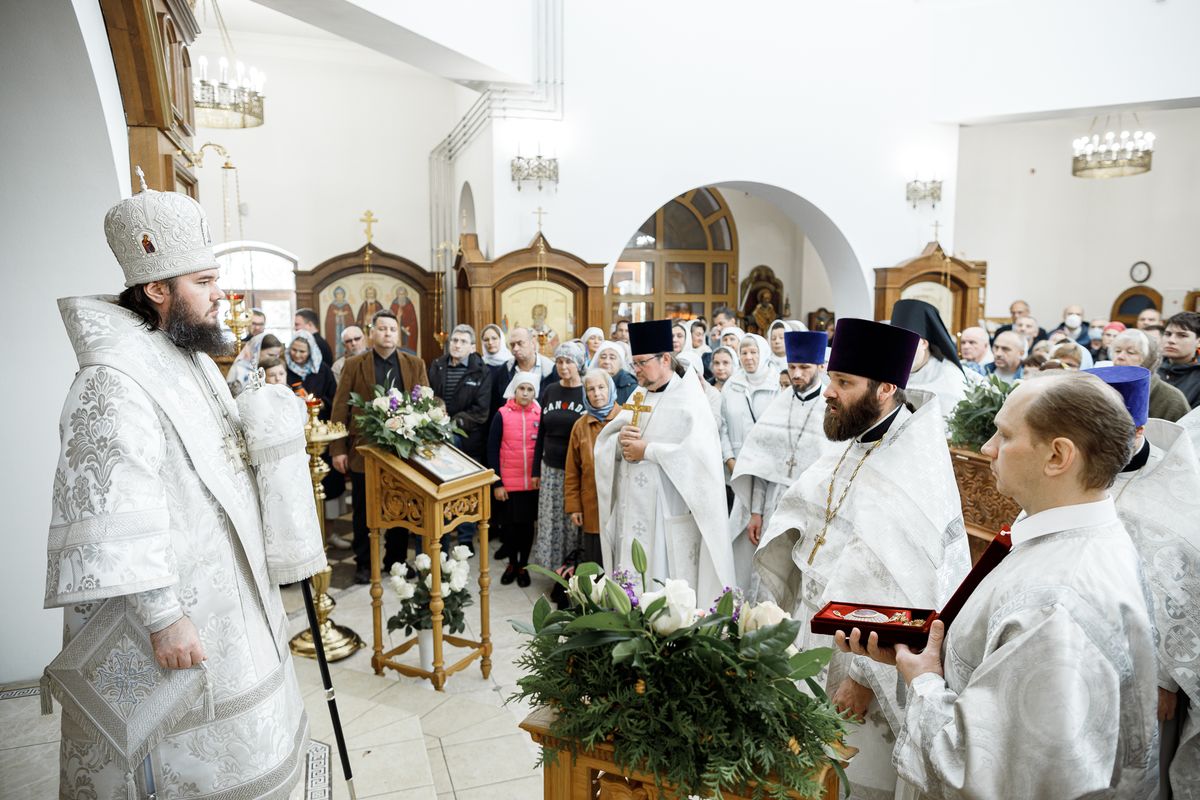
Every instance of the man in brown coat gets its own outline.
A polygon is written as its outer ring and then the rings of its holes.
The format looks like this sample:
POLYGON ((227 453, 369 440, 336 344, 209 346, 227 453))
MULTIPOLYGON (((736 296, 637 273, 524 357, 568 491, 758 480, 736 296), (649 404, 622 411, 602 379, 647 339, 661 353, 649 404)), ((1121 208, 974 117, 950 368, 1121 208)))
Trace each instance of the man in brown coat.
MULTIPOLYGON (((333 405, 331 421, 345 423, 351 435, 330 445, 333 468, 343 473, 348 473, 352 481, 353 527, 353 547, 356 563, 355 582, 370 583, 370 546, 366 515, 365 467, 363 457, 357 451, 357 446, 365 443, 353 418, 357 412, 349 404, 351 392, 367 400, 374 398, 374 387, 381 384, 386 390, 394 387, 405 393, 411 392, 415 385, 428 385, 425 363, 420 357, 397 350, 399 339, 399 322, 391 310, 380 310, 372 316, 369 336, 372 347, 369 351, 346 360, 333 405)), ((408 549, 408 530, 393 527, 386 532, 382 567, 385 573, 397 562, 406 561, 408 549)))

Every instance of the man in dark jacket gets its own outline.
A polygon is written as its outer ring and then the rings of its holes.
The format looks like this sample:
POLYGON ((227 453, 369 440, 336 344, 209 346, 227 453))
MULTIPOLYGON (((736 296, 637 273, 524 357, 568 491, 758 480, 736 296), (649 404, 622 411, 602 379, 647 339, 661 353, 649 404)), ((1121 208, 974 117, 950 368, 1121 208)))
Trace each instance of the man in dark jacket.
MULTIPOLYGON (((487 426, 492 398, 492 371, 475 351, 475 332, 470 326, 461 324, 454 328, 449 339, 448 353, 433 361, 429 368, 429 384, 437 397, 445 403, 447 413, 466 434, 456 438, 455 443, 466 454, 482 464, 486 463, 487 426)), ((458 543, 468 545, 474 553, 473 541, 477 528, 476 523, 463 523, 457 529, 458 543)))
POLYGON ((505 401, 502 395, 514 375, 519 371, 532 372, 539 375, 541 380, 540 388, 559 381, 559 377, 553 360, 539 354, 536 341, 528 329, 519 327, 508 332, 508 344, 515 359, 503 371, 494 373, 492 389, 492 408, 497 409, 503 405, 505 401))
POLYGON ((1200 347, 1200 313, 1184 311, 1177 313, 1168 319, 1161 337, 1161 348, 1164 359, 1158 373, 1162 379, 1182 392, 1193 409, 1200 407, 1200 359, 1197 352, 1200 347))

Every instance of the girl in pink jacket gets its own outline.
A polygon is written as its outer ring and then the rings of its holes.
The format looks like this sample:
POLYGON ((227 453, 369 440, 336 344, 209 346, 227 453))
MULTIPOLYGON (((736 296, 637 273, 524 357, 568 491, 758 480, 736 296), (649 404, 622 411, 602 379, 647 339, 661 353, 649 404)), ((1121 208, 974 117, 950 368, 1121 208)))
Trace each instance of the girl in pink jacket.
POLYGON ((510 561, 500 581, 507 586, 516 580, 520 587, 530 586, 530 577, 526 568, 534 536, 538 504, 538 478, 532 476, 535 457, 535 445, 542 411, 536 399, 540 380, 538 375, 528 372, 516 372, 504 393, 506 400, 493 419, 488 440, 488 465, 499 474, 501 481, 493 486, 497 507, 495 514, 502 522, 503 543, 510 561))

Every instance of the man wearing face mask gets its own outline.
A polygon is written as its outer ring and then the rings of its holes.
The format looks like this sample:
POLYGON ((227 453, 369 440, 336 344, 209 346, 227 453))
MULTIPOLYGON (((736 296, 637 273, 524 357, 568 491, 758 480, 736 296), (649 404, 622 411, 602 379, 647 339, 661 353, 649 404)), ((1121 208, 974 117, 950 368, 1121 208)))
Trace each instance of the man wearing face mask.
POLYGON ((1118 391, 1136 426, 1134 454, 1110 488, 1118 514, 1138 551, 1153 602, 1151 608, 1159 633, 1158 719, 1161 726, 1160 755, 1161 781, 1170 783, 1176 797, 1188 797, 1185 787, 1200 786, 1200 691, 1200 654, 1177 643, 1194 635, 1184 620, 1200 617, 1200 590, 1192 574, 1178 565, 1200 563, 1200 464, 1186 431, 1178 424, 1148 417, 1152 373, 1140 366, 1113 366, 1088 370, 1118 391))
POLYGON ((1090 345, 1089 323, 1083 319, 1084 308, 1079 305, 1069 305, 1064 310, 1064 320, 1055 330, 1062 331, 1072 340, 1086 348, 1090 345))
MULTIPOLYGON (((844 318, 837 322, 827 369, 830 382, 825 391, 824 434, 832 443, 782 496, 755 556, 755 570, 781 606, 796 619, 810 620, 826 602, 858 598, 900 607, 940 608, 968 572, 970 561, 959 495, 946 445, 940 408, 929 392, 905 389, 921 337, 908 329, 867 320, 844 318)), ((860 749, 846 771, 855 797, 892 797, 898 780, 890 755, 904 715, 895 669, 836 652, 822 679, 835 706, 863 722, 849 733, 847 743, 860 749)), ((797 645, 803 650, 832 645, 832 637, 815 635, 804 625, 797 645)))

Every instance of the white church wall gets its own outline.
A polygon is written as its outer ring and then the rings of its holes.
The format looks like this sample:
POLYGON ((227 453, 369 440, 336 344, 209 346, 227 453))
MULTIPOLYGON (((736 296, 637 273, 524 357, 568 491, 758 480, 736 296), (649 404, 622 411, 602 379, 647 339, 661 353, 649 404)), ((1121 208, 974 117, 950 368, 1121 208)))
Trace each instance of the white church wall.
MULTIPOLYGON (((479 237, 480 248, 486 257, 493 253, 492 245, 495 240, 494 223, 494 208, 495 182, 492 169, 493 155, 493 145, 492 126, 488 123, 474 141, 465 148, 454 163, 455 184, 461 190, 462 184, 470 182, 475 208, 474 231, 479 237)), ((459 220, 455 219, 454 230, 459 232, 459 220)))
MULTIPOLYGON (((375 246, 430 266, 428 154, 456 120, 454 85, 348 42, 244 33, 235 35, 240 59, 266 72, 266 124, 247 130, 199 130, 196 144, 212 141, 227 147, 239 172, 241 199, 248 207, 241 238, 234 227, 230 239, 245 238, 269 242, 297 254, 301 269, 309 269, 329 257, 360 247, 365 241, 359 217, 368 208, 381 220, 375 228, 375 246)), ((210 153, 200 174, 201 199, 211 219, 214 238, 223 239, 221 159, 210 153)), ((197 42, 192 56, 207 55, 211 72, 222 52, 211 34, 197 42)))
POLYGON ((871 307, 867 269, 917 253, 927 237, 932 214, 912 211, 903 201, 903 185, 925 160, 936 162, 946 185, 947 202, 953 202, 957 128, 930 122, 931 79, 920 60, 911 58, 910 40, 920 37, 912 14, 893 4, 876 4, 872 26, 857 25, 856 11, 837 5, 743 6, 733 15, 719 3, 637 5, 635 26, 615 6, 569 5, 565 16, 566 98, 562 122, 503 120, 496 122, 496 252, 526 245, 536 226, 531 212, 540 202, 551 212, 546 222, 549 239, 591 261, 612 262, 630 234, 650 212, 678 193, 695 186, 742 180, 776 186, 816 205, 848 243, 840 249, 813 235, 814 245, 832 272, 853 275, 838 298, 839 314, 869 314, 871 307), (517 192, 499 176, 519 144, 523 153, 541 141, 543 152, 557 151, 562 179, 555 192, 517 192), (853 29, 856 37, 852 54, 828 31, 853 29))
POLYGON ((35 679, 61 646, 61 611, 43 609, 46 540, 50 515, 51 489, 59 448, 58 423, 63 400, 74 375, 76 361, 55 304, 58 297, 120 291, 121 273, 105 243, 102 221, 106 210, 128 191, 128 163, 124 124, 112 125, 112 110, 123 108, 99 7, 69 0, 38 0, 34 2, 0 3, 0 88, 0 150, 6 153, 4 186, 0 190, 0 237, 6 243, 0 263, 11 302, 6 316, 9 334, 0 340, 0 357, 11 375, 32 378, 25 391, 5 391, 2 417, 11 423, 6 439, 12 455, 4 475, 5 520, 4 557, 0 570, 0 608, 4 609, 3 638, 6 644, 0 648, 0 685, 35 679))
MULTIPOLYGON (((1179 310, 1186 291, 1200 290, 1200 231, 1195 222, 1200 209, 1200 156, 1194 145, 1200 138, 1200 109, 1142 112, 1138 126, 1159 136, 1150 173, 1102 181, 1077 178, 1070 173, 1071 139, 1088 132, 1092 117, 966 127, 961 135, 955 253, 989 261, 987 315, 1004 316, 1012 299, 1027 299, 1041 323, 1057 324, 1066 303, 1081 303, 1089 317, 1108 317, 1114 298, 1131 285, 1129 267, 1138 260, 1150 262, 1153 272, 1147 284, 1163 294, 1166 313, 1179 310)), ((1124 127, 1136 127, 1126 114, 1124 127)), ((1104 117, 1096 125, 1103 134, 1104 117)))

